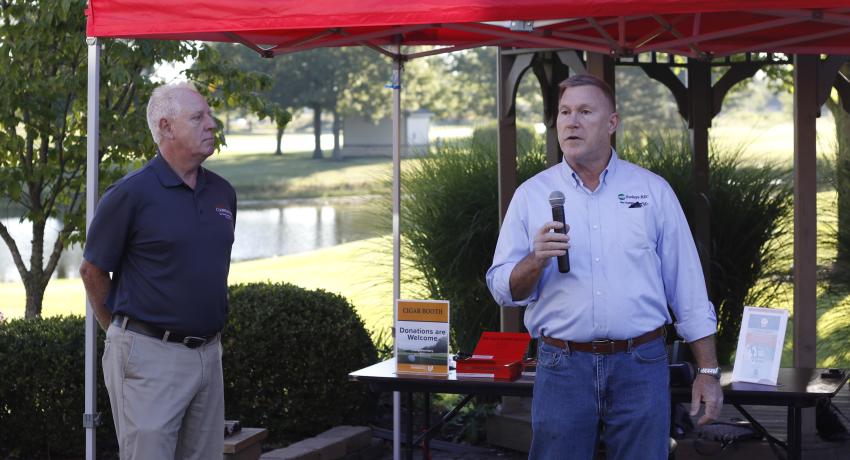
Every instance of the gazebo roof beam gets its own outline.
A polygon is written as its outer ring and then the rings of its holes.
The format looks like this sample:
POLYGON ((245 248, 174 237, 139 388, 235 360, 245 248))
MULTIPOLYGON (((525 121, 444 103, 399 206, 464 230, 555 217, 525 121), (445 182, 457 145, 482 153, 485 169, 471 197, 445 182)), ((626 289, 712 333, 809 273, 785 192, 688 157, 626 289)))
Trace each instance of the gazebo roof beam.
MULTIPOLYGON (((633 49, 637 49, 644 45, 663 33, 667 30, 664 26, 660 24, 659 27, 644 35, 639 38, 627 46, 633 49)), ((680 21, 685 17, 683 16, 678 16, 671 20, 671 24, 675 24, 680 21)))
POLYGON ((612 50, 616 50, 619 55, 622 49, 617 41, 592 17, 584 18, 597 32, 602 37, 612 50))
POLYGON ((550 36, 560 38, 582 42, 583 41, 596 44, 603 45, 609 45, 610 42, 603 38, 571 33, 554 30, 550 32, 550 36))
POLYGON ((794 18, 839 25, 850 26, 850 17, 840 13, 850 12, 850 9, 842 8, 843 9, 821 10, 768 10, 760 13, 779 17, 794 18))
POLYGON ((492 40, 478 43, 473 43, 465 45, 459 45, 441 48, 404 55, 408 61, 409 60, 425 57, 442 54, 450 53, 463 50, 485 46, 498 46, 508 41, 508 39, 502 38, 492 40))
POLYGON ((803 22, 805 19, 797 18, 780 18, 766 21, 759 23, 740 26, 700 35, 671 40, 652 44, 636 49, 639 52, 653 51, 668 48, 673 48, 686 44, 717 39, 762 30, 781 27, 795 23, 803 22))
MULTIPOLYGON (((591 25, 585 22, 581 22, 570 26, 551 30, 557 30, 563 32, 574 32, 588 29, 592 27, 591 25)), ((599 25, 604 27, 610 25, 618 23, 620 18, 616 17, 598 21, 597 21, 599 25)), ((634 19, 642 19, 648 16, 628 16, 623 18, 627 21, 634 19)))
MULTIPOLYGON (((661 25, 668 32, 677 38, 685 38, 685 36, 677 30, 673 24, 667 21, 664 17, 657 15, 653 15, 653 19, 661 25)), ((698 55, 704 55, 706 54, 701 52, 696 44, 692 43, 688 43, 687 46, 694 54, 698 55)))
MULTIPOLYGON (((563 18, 561 19, 539 20, 531 21, 532 27, 536 29, 569 22, 575 22, 580 20, 580 18, 563 18)), ((511 29, 511 23, 518 21, 486 21, 481 23, 484 24, 511 29)))
POLYGON ((626 22, 625 17, 621 16, 617 20, 618 28, 618 45, 621 49, 625 47, 626 41, 625 39, 626 35, 626 22))
POLYGON ((251 49, 259 54, 263 57, 270 57, 268 50, 260 47, 256 44, 246 39, 242 36, 236 33, 232 32, 224 32, 223 35, 230 39, 234 42, 239 43, 251 49))
POLYGON ((739 48, 734 50, 717 53, 716 56, 723 57, 741 53, 756 49, 761 50, 778 50, 787 45, 797 44, 844 34, 850 34, 850 30, 846 29, 836 29, 802 36, 796 36, 776 41, 757 44, 739 48))
POLYGON ((533 44, 537 44, 544 47, 557 48, 578 48, 590 51, 608 54, 611 50, 607 47, 593 45, 586 43, 543 36, 534 32, 517 32, 490 27, 476 23, 456 24, 447 23, 442 25, 443 28, 473 33, 486 34, 492 36, 523 41, 533 44))
POLYGON ((701 24, 701 19, 702 13, 696 13, 693 17, 692 33, 690 34, 693 36, 698 36, 700 32, 701 24))
POLYGON ((324 38, 332 35, 336 35, 340 33, 340 28, 332 28, 323 30, 315 34, 304 37, 279 44, 269 50, 273 53, 279 50, 304 45, 310 42, 324 38))
POLYGON ((362 45, 388 57, 394 60, 400 58, 405 58, 404 54, 397 54, 390 51, 376 44, 367 41, 357 42, 362 45))
POLYGON ((434 27, 434 24, 422 24, 418 25, 399 26, 361 34, 353 34, 332 40, 296 46, 290 46, 283 48, 277 48, 273 49, 274 55, 285 54, 312 49, 318 47, 330 47, 348 45, 355 43, 407 33, 434 27))

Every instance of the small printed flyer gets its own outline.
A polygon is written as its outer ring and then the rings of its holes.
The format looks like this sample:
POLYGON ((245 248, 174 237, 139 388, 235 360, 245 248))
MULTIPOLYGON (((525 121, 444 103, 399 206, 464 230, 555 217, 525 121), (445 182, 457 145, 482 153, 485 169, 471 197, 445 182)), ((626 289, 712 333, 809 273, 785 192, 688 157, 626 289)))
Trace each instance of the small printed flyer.
POLYGON ((397 373, 434 375, 447 376, 449 371, 449 355, 448 351, 449 337, 449 301, 439 300, 404 300, 398 299, 396 303, 395 351, 397 368, 397 373))
POLYGON ((784 343, 788 314, 787 310, 750 307, 745 307, 737 348, 733 370, 732 382, 745 382, 770 385, 776 385, 777 381, 784 343))

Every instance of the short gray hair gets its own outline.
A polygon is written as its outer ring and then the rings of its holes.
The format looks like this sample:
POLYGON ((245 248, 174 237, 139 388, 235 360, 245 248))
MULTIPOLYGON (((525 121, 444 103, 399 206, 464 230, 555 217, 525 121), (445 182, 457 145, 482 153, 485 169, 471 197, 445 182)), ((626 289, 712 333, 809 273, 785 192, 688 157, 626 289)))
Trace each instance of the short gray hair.
POLYGON ((177 114, 177 107, 175 103, 175 95, 180 91, 187 90, 198 93, 194 85, 188 82, 176 82, 178 83, 165 84, 158 87, 152 92, 147 108, 147 122, 155 143, 159 146, 162 136, 159 126, 159 121, 164 118, 173 119, 177 114))

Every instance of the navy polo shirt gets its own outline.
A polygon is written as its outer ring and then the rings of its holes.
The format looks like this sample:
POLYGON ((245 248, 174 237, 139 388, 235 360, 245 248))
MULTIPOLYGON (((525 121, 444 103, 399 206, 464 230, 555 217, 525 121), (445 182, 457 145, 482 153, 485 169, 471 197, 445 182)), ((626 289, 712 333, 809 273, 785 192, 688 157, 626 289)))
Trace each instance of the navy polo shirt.
POLYGON ((236 217, 236 194, 231 185, 221 177, 200 167, 195 190, 188 187, 161 156, 157 156, 143 167, 128 174, 107 189, 99 203, 92 222, 88 229, 84 258, 102 270, 112 272, 112 284, 106 306, 115 314, 122 314, 177 332, 194 335, 209 335, 221 330, 224 325, 228 306, 227 283, 236 217))

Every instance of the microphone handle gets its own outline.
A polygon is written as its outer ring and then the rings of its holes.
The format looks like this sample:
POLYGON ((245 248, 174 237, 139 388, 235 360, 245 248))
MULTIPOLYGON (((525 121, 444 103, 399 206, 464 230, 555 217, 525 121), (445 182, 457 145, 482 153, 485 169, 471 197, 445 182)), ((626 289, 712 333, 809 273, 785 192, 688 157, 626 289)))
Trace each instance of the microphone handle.
MULTIPOLYGON (((563 206, 552 206, 552 210, 553 220, 565 225, 561 228, 554 231, 563 234, 567 234, 565 219, 565 215, 563 206)), ((569 273, 570 267, 569 254, 567 250, 565 255, 557 257, 558 268, 560 273, 569 273)))

